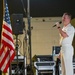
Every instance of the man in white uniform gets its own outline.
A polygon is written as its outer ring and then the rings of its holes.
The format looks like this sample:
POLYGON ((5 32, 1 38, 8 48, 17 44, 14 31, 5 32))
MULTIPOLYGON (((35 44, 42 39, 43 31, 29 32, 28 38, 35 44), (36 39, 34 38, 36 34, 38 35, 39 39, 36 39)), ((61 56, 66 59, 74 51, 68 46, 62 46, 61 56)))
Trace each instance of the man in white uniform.
POLYGON ((58 22, 57 25, 56 24, 58 31, 59 29, 59 32, 61 36, 61 43, 60 43, 62 47, 60 54, 61 56, 61 63, 62 75, 73 75, 73 61, 72 63, 73 59, 73 55, 74 51, 72 44, 72 43, 74 36, 74 28, 71 24, 70 22, 71 20, 71 15, 68 13, 64 13, 62 17, 63 28, 61 30, 61 27, 60 27, 58 22))

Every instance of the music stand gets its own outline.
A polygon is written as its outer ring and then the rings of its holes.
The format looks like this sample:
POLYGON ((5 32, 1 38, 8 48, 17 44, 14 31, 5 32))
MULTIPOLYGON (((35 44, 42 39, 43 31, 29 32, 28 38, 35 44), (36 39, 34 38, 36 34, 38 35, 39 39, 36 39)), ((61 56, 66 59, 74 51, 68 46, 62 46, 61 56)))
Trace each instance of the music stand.
POLYGON ((54 56, 58 56, 60 52, 61 48, 60 46, 53 46, 52 49, 52 55, 54 56))
POLYGON ((60 71, 60 59, 58 58, 61 48, 60 46, 53 46, 52 51, 53 58, 56 62, 56 64, 55 71, 56 75, 60 75, 61 74, 60 71), (56 57, 56 61, 55 59, 56 57))

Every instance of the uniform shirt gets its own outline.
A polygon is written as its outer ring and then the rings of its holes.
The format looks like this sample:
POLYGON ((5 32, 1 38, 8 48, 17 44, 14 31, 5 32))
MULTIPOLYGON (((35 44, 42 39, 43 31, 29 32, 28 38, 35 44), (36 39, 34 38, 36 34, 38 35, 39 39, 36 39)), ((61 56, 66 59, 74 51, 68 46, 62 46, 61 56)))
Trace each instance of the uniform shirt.
POLYGON ((65 28, 64 26, 62 30, 67 33, 68 37, 64 38, 61 36, 61 43, 60 43, 63 47, 63 45, 67 45, 67 44, 71 45, 73 40, 75 30, 73 26, 70 24, 68 24, 65 28))

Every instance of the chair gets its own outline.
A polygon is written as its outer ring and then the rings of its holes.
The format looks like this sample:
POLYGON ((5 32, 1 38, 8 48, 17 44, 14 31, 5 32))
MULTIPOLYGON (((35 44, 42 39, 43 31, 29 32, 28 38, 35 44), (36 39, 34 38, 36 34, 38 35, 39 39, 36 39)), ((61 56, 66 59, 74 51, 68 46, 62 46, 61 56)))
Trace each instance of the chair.
POLYGON ((51 74, 55 75, 55 61, 53 60, 53 56, 51 55, 40 55, 42 56, 37 56, 37 61, 34 62, 34 66, 36 69, 36 75, 39 75, 39 73, 42 74, 48 74, 53 73, 51 74), (38 59, 39 59, 39 60, 38 61, 38 59))

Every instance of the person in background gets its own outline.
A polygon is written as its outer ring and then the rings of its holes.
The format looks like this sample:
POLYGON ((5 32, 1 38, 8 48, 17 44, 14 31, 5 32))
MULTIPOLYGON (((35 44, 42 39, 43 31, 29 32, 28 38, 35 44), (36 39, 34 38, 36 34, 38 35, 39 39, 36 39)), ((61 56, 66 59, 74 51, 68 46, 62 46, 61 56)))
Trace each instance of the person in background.
POLYGON ((73 40, 75 31, 74 27, 71 25, 71 14, 66 12, 66 13, 63 14, 62 19, 63 28, 60 27, 59 23, 56 24, 56 26, 60 34, 61 38, 60 42, 61 48, 60 55, 61 65, 62 75, 74 75, 73 70, 73 59, 74 49, 72 45, 73 40))

